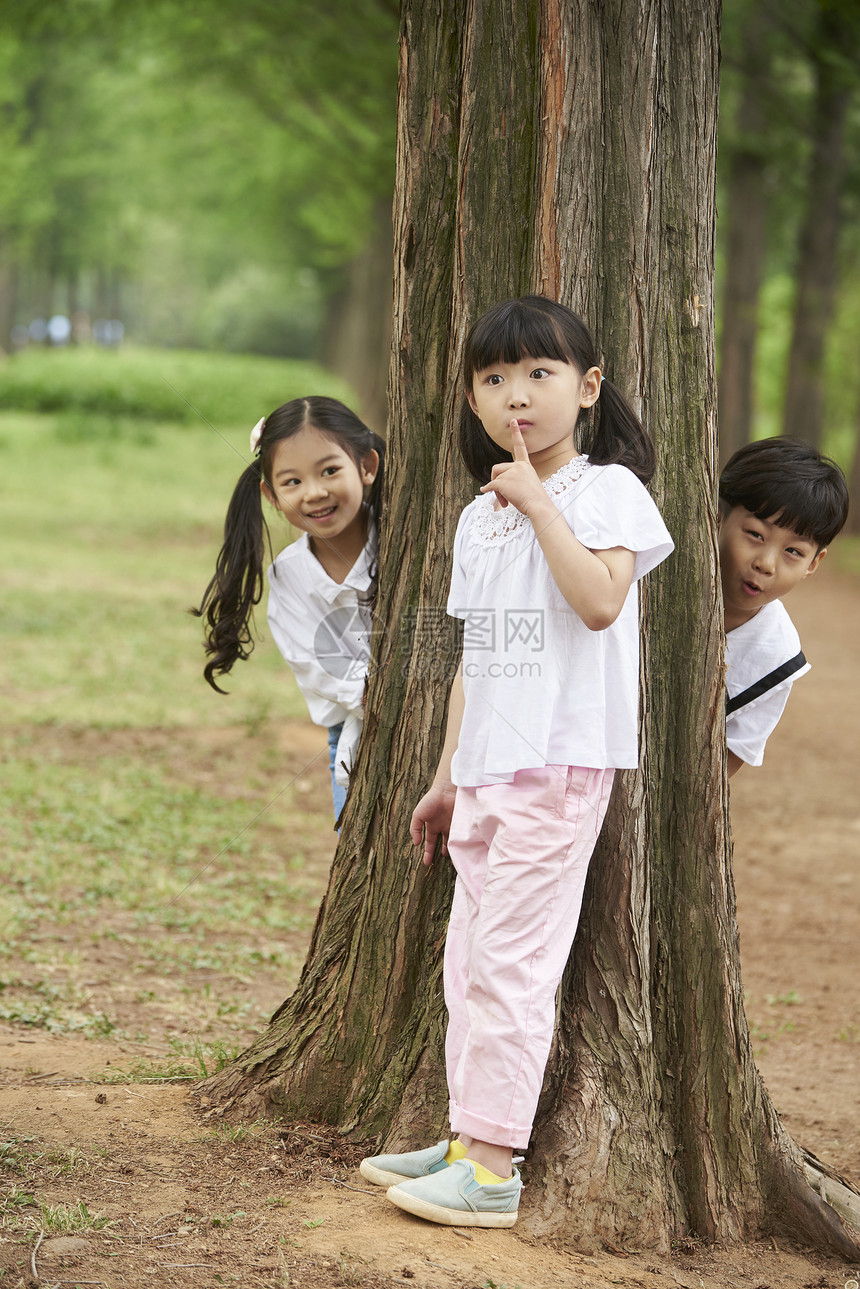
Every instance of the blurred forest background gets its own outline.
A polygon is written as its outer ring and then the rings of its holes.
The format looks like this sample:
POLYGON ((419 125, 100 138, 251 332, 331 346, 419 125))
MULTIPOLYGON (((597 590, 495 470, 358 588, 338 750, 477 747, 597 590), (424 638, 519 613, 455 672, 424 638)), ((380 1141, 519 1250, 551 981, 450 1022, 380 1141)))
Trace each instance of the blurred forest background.
MULTIPOLYGON (((394 173, 398 14, 393 0, 37 0, 2 0, 0 42, 0 350, 0 406, 50 410, 64 397, 95 409, 99 396, 81 391, 105 365, 69 361, 75 350, 136 352, 165 349, 229 352, 318 361, 348 384, 369 421, 383 425, 391 301, 391 201, 394 173)), ((718 198, 718 300, 721 447, 724 455, 749 438, 786 431, 821 445, 860 483, 860 0, 725 0, 718 198)), ((244 417, 253 423, 262 408, 255 401, 244 417)))

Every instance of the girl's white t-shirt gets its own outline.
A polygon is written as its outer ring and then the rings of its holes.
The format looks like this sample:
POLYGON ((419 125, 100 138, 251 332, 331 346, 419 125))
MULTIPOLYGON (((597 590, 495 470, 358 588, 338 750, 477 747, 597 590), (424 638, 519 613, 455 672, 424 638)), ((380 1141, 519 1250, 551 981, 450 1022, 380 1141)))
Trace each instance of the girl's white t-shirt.
POLYGON ((635 553, 634 581, 617 620, 603 631, 590 631, 564 598, 555 583, 530 521, 512 506, 496 511, 494 494, 480 495, 463 510, 456 533, 448 614, 464 620, 463 679, 466 705, 451 774, 455 785, 471 787, 512 780, 518 770, 553 764, 600 768, 634 768, 638 763, 639 638, 637 581, 669 555, 675 546, 650 495, 632 472, 621 465, 598 466, 579 455, 547 479, 543 485, 574 534, 591 551, 623 546, 635 553))
MULTIPOLYGON (((281 551, 268 569, 269 593, 267 611, 268 624, 277 647, 293 671, 314 723, 328 727, 349 721, 352 745, 356 744, 361 727, 362 701, 370 654, 371 615, 361 601, 370 587, 372 564, 376 556, 376 532, 372 528, 365 547, 342 584, 331 579, 310 549, 308 534, 301 534, 292 544, 281 551)), ((343 756, 350 765, 352 749, 343 748, 343 756)))
MULTIPOLYGON (((760 609, 751 619, 726 634, 726 687, 729 698, 735 697, 796 656, 801 651, 801 643, 796 629, 781 601, 774 600, 760 609)), ((727 747, 745 763, 754 766, 762 765, 767 740, 781 718, 794 682, 810 670, 810 664, 806 663, 789 677, 756 699, 731 713, 726 717, 727 747)))

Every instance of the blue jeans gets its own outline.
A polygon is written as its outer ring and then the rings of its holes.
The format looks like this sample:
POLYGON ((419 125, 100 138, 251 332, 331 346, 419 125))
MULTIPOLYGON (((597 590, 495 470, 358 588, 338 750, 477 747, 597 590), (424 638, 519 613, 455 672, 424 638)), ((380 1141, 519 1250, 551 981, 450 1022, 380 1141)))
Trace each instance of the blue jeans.
POLYGON ((332 780, 332 788, 335 822, 339 818, 346 801, 346 789, 336 782, 335 776, 336 752, 338 743, 343 727, 343 722, 329 728, 329 763, 332 780))

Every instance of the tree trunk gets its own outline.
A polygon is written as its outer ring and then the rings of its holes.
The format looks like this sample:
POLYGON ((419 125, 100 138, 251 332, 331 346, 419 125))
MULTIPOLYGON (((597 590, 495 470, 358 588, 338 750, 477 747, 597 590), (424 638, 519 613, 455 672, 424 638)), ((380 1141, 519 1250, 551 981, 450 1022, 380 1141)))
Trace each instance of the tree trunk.
POLYGON ((857 432, 848 482, 851 504, 845 530, 848 533, 855 534, 860 533, 860 406, 856 418, 857 432))
POLYGON ((736 124, 737 141, 728 161, 726 187, 725 271, 721 304, 721 329, 718 395, 718 434, 721 468, 735 451, 752 438, 755 355, 758 326, 758 304, 764 273, 767 210, 763 97, 770 70, 772 27, 769 12, 757 2, 749 7, 743 31, 742 89, 736 124))
POLYGON ((2 238, 0 238, 0 355, 13 352, 12 331, 16 321, 18 294, 18 268, 16 263, 5 256, 2 238))
POLYGON ((654 490, 679 549, 643 589, 643 738, 640 770, 618 774, 613 803, 593 864, 579 936, 560 995, 560 1020, 536 1127, 521 1225, 579 1243, 666 1247, 682 1233, 730 1239, 754 1235, 779 1212, 799 1232, 848 1254, 858 1248, 846 1225, 807 1183, 799 1153, 783 1135, 755 1070, 743 1012, 725 807, 720 620, 714 514, 716 447, 713 317, 713 233, 718 11, 700 0, 542 1, 539 23, 529 0, 404 1, 395 230, 396 293, 391 380, 390 469, 367 721, 330 882, 299 986, 254 1045, 204 1087, 234 1113, 320 1117, 356 1137, 377 1136, 390 1148, 423 1144, 444 1133, 447 1109, 442 1064, 441 956, 452 877, 444 861, 424 875, 408 838, 408 816, 434 770, 442 738, 448 678, 457 660, 452 632, 440 625, 456 518, 468 490, 451 446, 460 356, 466 325, 489 303, 532 286, 566 300, 598 326, 609 372, 637 404, 657 443, 660 466, 654 490))
POLYGON ((79 332, 76 326, 76 320, 79 316, 79 275, 77 270, 73 269, 69 272, 67 288, 67 312, 71 325, 72 323, 69 342, 73 347, 79 343, 79 332))
POLYGON ((393 255, 390 202, 383 202, 375 210, 373 233, 364 251, 346 267, 346 280, 342 288, 328 299, 322 338, 322 361, 350 384, 357 392, 359 412, 369 425, 379 433, 384 433, 387 417, 386 383, 392 336, 391 331, 393 255))
POLYGON ((841 59, 848 53, 852 36, 850 20, 835 6, 821 5, 814 49, 816 88, 811 157, 808 174, 806 210, 800 236, 796 294, 782 431, 818 447, 822 439, 825 405, 824 349, 834 306, 839 235, 842 221, 842 198, 846 165, 844 147, 845 122, 852 91, 841 59))

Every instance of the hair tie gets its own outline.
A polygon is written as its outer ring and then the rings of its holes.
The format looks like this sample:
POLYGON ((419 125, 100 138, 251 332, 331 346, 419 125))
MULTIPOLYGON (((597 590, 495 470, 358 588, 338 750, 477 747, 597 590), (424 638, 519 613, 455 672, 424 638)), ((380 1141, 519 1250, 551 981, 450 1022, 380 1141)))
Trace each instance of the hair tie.
POLYGON ((261 417, 250 433, 250 450, 252 454, 256 454, 259 450, 259 446, 265 424, 266 417, 261 417))

